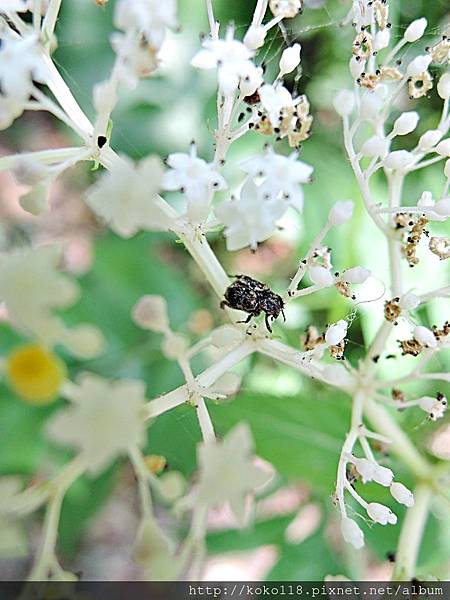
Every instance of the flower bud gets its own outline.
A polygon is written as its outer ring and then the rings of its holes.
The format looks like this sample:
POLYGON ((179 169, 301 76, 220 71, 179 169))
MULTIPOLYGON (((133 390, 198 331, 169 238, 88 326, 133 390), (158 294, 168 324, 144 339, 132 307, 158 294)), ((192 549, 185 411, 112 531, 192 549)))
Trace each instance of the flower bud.
POLYGON ((132 316, 135 323, 142 328, 157 332, 163 332, 167 330, 169 325, 167 310, 167 303, 163 297, 155 295, 147 295, 142 297, 134 307, 132 311, 132 316))
POLYGON ((390 41, 390 28, 386 28, 377 32, 374 38, 373 47, 374 51, 379 51, 385 48, 389 45, 390 41))
POLYGON ((449 217, 450 215, 450 197, 447 197, 442 199, 435 203, 434 210, 439 215, 445 217, 449 217))
POLYGON ((436 402, 436 398, 428 396, 424 396, 419 399, 419 407, 424 411, 428 413, 431 413, 436 402))
POLYGON ((414 60, 410 62, 407 68, 407 77, 413 77, 418 76, 425 72, 428 68, 432 60, 432 56, 428 55, 421 55, 417 56, 414 60))
POLYGON ((235 327, 231 325, 224 325, 214 330, 211 334, 211 341, 212 345, 218 348, 231 346, 232 345, 241 342, 243 338, 243 334, 240 330, 235 327))
POLYGON ((392 496, 397 502, 411 508, 414 504, 414 497, 411 491, 402 484, 398 482, 394 482, 390 487, 390 491, 392 496))
POLYGON ((248 30, 244 37, 243 41, 246 46, 251 50, 256 50, 264 45, 265 40, 267 33, 266 29, 262 26, 257 26, 251 25, 248 30))
POLYGON ((446 138, 440 142, 439 143, 435 148, 434 151, 441 156, 445 156, 450 157, 450 138, 446 138))
POLYGON ((345 339, 347 333, 348 325, 345 320, 341 320, 336 323, 331 325, 330 325, 325 334, 325 340, 328 345, 333 345, 333 346, 338 344, 345 339))
POLYGON ((437 90, 440 97, 445 100, 450 98, 450 73, 446 72, 441 76, 439 81, 437 85, 437 90))
POLYGON ((183 495, 186 489, 186 482, 182 474, 177 471, 170 471, 163 474, 158 478, 158 491, 165 501, 172 503, 183 495))
POLYGON ((420 137, 419 141, 418 146, 421 151, 427 151, 433 147, 442 139, 443 133, 439 130, 429 130, 420 137))
POLYGON ((419 306, 420 304, 420 298, 414 294, 410 292, 408 292, 401 297, 399 304, 402 309, 409 311, 409 310, 413 310, 419 306))
POLYGON ((302 7, 302 0, 269 0, 269 6, 271 11, 275 17, 279 16, 285 18, 294 18, 300 11, 302 7))
POLYGON ((355 521, 347 517, 344 517, 341 522, 341 529, 342 535, 345 541, 353 545, 355 549, 361 549, 364 545, 364 537, 363 533, 361 529, 355 521))
POLYGON ((412 132, 417 126, 419 121, 419 117, 418 113, 414 111, 405 112, 396 120, 394 124, 393 131, 394 135, 406 135, 412 132))
POLYGON ((427 22, 426 18, 419 18, 410 23, 410 24, 407 28, 404 33, 404 38, 407 42, 412 43, 420 39, 424 34, 425 30, 427 26, 427 22))
POLYGON ((279 65, 281 75, 290 73, 296 69, 300 63, 301 59, 300 56, 301 48, 300 44, 297 43, 292 46, 285 49, 282 54, 279 65))
POLYGON ((352 218, 354 206, 352 200, 346 201, 340 201, 336 202, 332 208, 329 213, 328 219, 329 223, 333 226, 337 226, 342 224, 346 222, 352 218))
POLYGON ((353 91, 347 90, 340 90, 336 95, 333 101, 333 105, 336 112, 340 117, 346 117, 350 115, 353 111, 355 106, 355 96, 353 91))
POLYGON ((103 353, 105 346, 105 340, 103 334, 96 326, 89 324, 81 324, 74 328, 64 332, 62 340, 61 340, 70 352, 80 358, 88 360, 98 356, 103 353))
POLYGON ((425 347, 434 348, 437 346, 437 341, 432 331, 426 327, 422 326, 416 326, 413 332, 413 335, 416 340, 425 347))
POLYGON ((446 161, 444 168, 444 174, 447 179, 450 179, 450 159, 446 161))
POLYGON ((378 156, 384 157, 387 153, 389 149, 390 141, 386 138, 375 135, 367 140, 363 145, 361 149, 361 153, 364 157, 368 157, 370 158, 378 156))
POLYGON ((395 525, 397 522, 397 517, 388 507, 383 505, 379 503, 373 502, 375 503, 369 503, 367 507, 367 512, 370 518, 374 521, 378 523, 383 525, 390 524, 395 525))
POLYGON ((231 396, 236 394, 239 390, 241 383, 241 377, 234 373, 230 372, 225 374, 221 377, 211 386, 208 389, 212 392, 222 396, 231 396))
POLYGON ((348 283, 353 284, 360 284, 364 283, 371 274, 371 271, 363 267, 358 266, 345 270, 342 275, 342 279, 348 283))
POLYGON ((349 67, 351 75, 353 79, 358 79, 364 71, 365 67, 365 63, 366 64, 364 60, 358 60, 354 55, 350 60, 349 67))
POLYGON ((381 83, 374 92, 368 91, 362 95, 360 106, 360 115, 363 120, 376 120, 380 119, 380 114, 386 99, 387 87, 381 83))
POLYGON ((409 152, 405 150, 397 150, 399 151, 394 151, 388 154, 385 159, 384 162, 385 167, 391 169, 396 170, 400 170, 404 169, 410 165, 414 161, 414 156, 409 152))
POLYGON ((308 274, 312 282, 316 285, 320 287, 328 287, 333 285, 334 281, 332 273, 329 270, 322 266, 313 266, 308 269, 308 274))

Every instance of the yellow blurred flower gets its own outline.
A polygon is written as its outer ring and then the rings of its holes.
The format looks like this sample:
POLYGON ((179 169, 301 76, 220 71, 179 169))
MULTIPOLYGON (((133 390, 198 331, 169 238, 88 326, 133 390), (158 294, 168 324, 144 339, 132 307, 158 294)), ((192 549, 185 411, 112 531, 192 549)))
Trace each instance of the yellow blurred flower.
POLYGON ((55 399, 66 376, 66 367, 62 360, 52 352, 38 344, 32 343, 21 347, 10 354, 6 361, 6 373, 11 386, 26 402, 36 405, 43 405, 49 403, 55 399))

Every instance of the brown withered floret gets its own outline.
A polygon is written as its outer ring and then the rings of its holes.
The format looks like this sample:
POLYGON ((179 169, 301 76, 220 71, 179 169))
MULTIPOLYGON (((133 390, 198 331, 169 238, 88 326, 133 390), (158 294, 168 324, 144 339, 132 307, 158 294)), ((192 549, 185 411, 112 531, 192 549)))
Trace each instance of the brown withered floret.
POLYGON ((369 58, 373 53, 373 49, 372 36, 368 31, 362 30, 356 37, 354 40, 352 49, 353 55, 361 60, 365 60, 369 58))
POLYGON ((365 88, 370 90, 374 90, 380 81, 380 72, 378 71, 374 74, 370 74, 363 72, 360 77, 356 80, 357 84, 365 88))
POLYGON ((445 34, 442 38, 442 40, 433 46, 426 49, 431 54, 432 60, 435 63, 442 64, 450 61, 450 39, 445 34))
POLYGON ((447 337, 450 333, 450 321, 446 321, 443 326, 442 329, 438 329, 436 325, 432 325, 432 330, 435 337, 438 342, 442 340, 442 338, 447 337))
POLYGON ((378 27, 382 30, 386 29, 385 28, 390 26, 389 21, 389 6, 385 0, 374 0, 373 7, 376 23, 377 21, 378 27))
POLYGON ((405 396, 403 391, 397 388, 393 388, 391 392, 392 399, 397 402, 401 402, 401 403, 405 402, 405 396))
POLYGON ((290 147, 295 148, 299 146, 304 141, 309 138, 310 132, 312 126, 313 118, 310 114, 310 104, 306 96, 302 95, 298 100, 296 106, 284 108, 281 113, 281 119, 279 127, 281 137, 287 136, 290 147))
POLYGON ((410 267, 412 267, 418 264, 419 260, 416 254, 417 247, 423 235, 429 235, 429 233, 426 229, 426 226, 429 222, 425 215, 421 215, 415 218, 411 218, 409 224, 411 228, 408 234, 407 241, 403 248, 403 252, 407 260, 410 267))
POLYGON ((400 81, 403 76, 401 72, 395 67, 388 67, 382 66, 380 69, 380 80, 383 82, 391 82, 400 81))
POLYGON ((307 329, 304 336, 302 336, 301 342, 305 350, 308 351, 314 350, 318 345, 325 343, 325 339, 324 335, 319 333, 316 327, 311 324, 307 329))
POLYGON ((402 356, 409 355, 416 357, 420 354, 424 347, 414 338, 410 339, 412 340, 407 340, 399 341, 400 348, 402 349, 402 356))
POLYGON ((342 280, 340 280, 335 283, 335 287, 339 294, 347 298, 352 298, 353 296, 348 283, 342 280))
POLYGON ((406 213, 397 213, 394 218, 394 222, 396 229, 401 229, 407 227, 409 223, 411 220, 411 215, 410 215, 406 213))
POLYGON ((432 237, 429 242, 428 246, 431 252, 437 256, 442 260, 446 260, 446 259, 450 258, 450 238, 442 237, 432 237))
POLYGON ((329 346, 330 355, 333 359, 340 360, 344 360, 345 345, 345 341, 343 340, 338 344, 329 346))
POLYGON ((426 96, 433 87, 433 79, 428 71, 426 71, 416 76, 408 78, 408 94, 411 99, 417 99, 426 96))
POLYGON ((387 302, 386 300, 384 307, 384 315, 386 320, 395 324, 396 326, 398 323, 398 319, 400 316, 402 311, 399 304, 400 298, 396 297, 387 302))

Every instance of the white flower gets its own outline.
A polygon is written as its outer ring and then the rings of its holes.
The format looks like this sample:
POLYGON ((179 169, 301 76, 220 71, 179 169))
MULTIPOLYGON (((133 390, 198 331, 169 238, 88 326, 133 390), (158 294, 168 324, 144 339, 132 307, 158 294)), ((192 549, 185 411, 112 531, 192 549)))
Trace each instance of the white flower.
POLYGON ((423 396, 418 400, 418 404, 421 409, 428 413, 431 413, 436 402, 436 398, 429 396, 423 396))
POLYGON ((64 329, 61 333, 59 341, 66 346, 69 351, 76 356, 82 359, 88 360, 96 357, 103 353, 106 344, 105 339, 102 333, 96 326, 89 324, 81 324, 69 329, 64 329))
POLYGON ((393 132, 394 135, 406 135, 412 132, 417 127, 419 120, 419 114, 413 110, 409 112, 405 112, 400 115, 394 123, 393 132))
POLYGON ((436 203, 434 207, 435 212, 440 216, 440 217, 445 218, 450 216, 450 197, 445 197, 447 198, 443 198, 437 202, 436 203))
POLYGON ((361 148, 361 154, 365 157, 374 157, 378 156, 385 157, 389 150, 390 142, 388 138, 375 135, 370 138, 365 142, 361 148))
POLYGON ((161 186, 163 189, 172 191, 179 190, 185 194, 188 201, 189 209, 189 213, 195 213, 197 218, 196 221, 202 221, 206 219, 209 213, 212 199, 214 191, 222 190, 227 187, 226 181, 217 171, 213 163, 208 163, 204 160, 197 157, 197 150, 195 144, 192 144, 190 154, 176 153, 168 156, 167 165, 172 168, 163 175, 161 186))
POLYGON ((437 145, 434 149, 435 152, 440 155, 446 157, 450 156, 450 138, 447 138, 438 143, 437 145))
POLYGON ((0 48, 0 79, 1 83, 0 104, 0 130, 9 127, 15 119, 21 115, 33 91, 33 80, 45 84, 46 76, 37 38, 34 34, 23 37, 9 37, 3 30, 0 48))
POLYGON ((426 327, 422 326, 415 326, 413 333, 414 338, 421 344, 426 347, 433 348, 437 347, 437 341, 432 331, 426 327))
POLYGON ((242 169, 247 173, 253 177, 264 177, 265 179, 260 188, 261 194, 267 198, 276 199, 280 193, 283 195, 283 200, 292 205, 301 212, 303 208, 303 194, 300 184, 306 183, 310 182, 313 171, 313 167, 301 161, 297 160, 299 154, 294 152, 288 157, 276 153, 269 147, 263 156, 258 156, 248 159, 242 163, 242 169))
POLYGON ((30 10, 31 0, 0 0, 0 12, 25 12, 30 10))
POLYGON ((371 121, 376 121, 380 119, 380 114, 384 105, 388 91, 387 87, 383 84, 379 84, 374 91, 367 90, 362 94, 360 106, 360 114, 363 119, 371 121))
POLYGON ((336 345, 343 341, 347 334, 348 324, 345 320, 341 320, 336 323, 329 326, 325 334, 325 340, 328 345, 336 345))
POLYGON ((259 92, 261 104, 268 114, 271 123, 273 127, 277 127, 281 120, 281 114, 284 109, 295 106, 295 101, 292 97, 291 93, 281 84, 273 85, 265 84, 260 88, 259 92))
POLYGON ((340 201, 336 202, 330 211, 328 216, 328 220, 331 225, 336 226, 340 225, 346 222, 352 218, 354 203, 350 200, 348 201, 340 201))
POLYGON ((370 270, 363 267, 358 266, 345 270, 342 275, 342 279, 348 283, 353 284, 361 284, 365 282, 371 274, 370 270))
POLYGON ((290 73, 296 69, 300 63, 301 59, 300 56, 301 50, 301 46, 298 42, 283 51, 279 64, 280 72, 280 76, 290 73))
POLYGON ((322 266, 318 265, 309 267, 308 274, 312 282, 316 285, 320 287, 328 287, 333 285, 334 281, 333 274, 329 270, 322 266))
POLYGON ((251 25, 245 35, 243 40, 245 45, 251 50, 256 50, 264 45, 265 40, 267 33, 267 31, 264 26, 251 25))
POLYGON ((253 464, 253 441, 249 427, 242 423, 227 433, 223 440, 212 443, 201 443, 198 448, 198 461, 200 473, 198 487, 192 500, 196 507, 199 504, 209 507, 217 507, 227 503, 240 523, 244 522, 246 497, 257 488, 267 483, 271 476, 265 471, 253 464))
POLYGON ((391 470, 378 464, 371 460, 352 457, 351 461, 356 467, 362 478, 363 483, 374 481, 379 484, 387 487, 391 485, 394 476, 391 470))
POLYGON ((392 496, 397 502, 411 508, 414 504, 414 497, 411 491, 402 484, 398 482, 394 482, 390 487, 390 491, 392 496))
POLYGON ((162 2, 159 0, 120 0, 116 5, 114 16, 114 23, 117 28, 129 33, 133 33, 137 37, 142 33, 145 37, 146 41, 159 50, 164 40, 166 27, 175 28, 177 24, 176 13, 176 0, 165 0, 162 2))
POLYGON ((440 97, 445 100, 450 98, 450 73, 445 72, 442 76, 441 76, 437 85, 437 90, 440 97))
POLYGON ((352 22, 355 23, 358 29, 365 27, 371 24, 373 16, 373 3, 368 0, 353 0, 352 10, 353 14, 352 18, 352 22))
POLYGON ((395 525, 397 522, 397 516, 387 507, 379 503, 369 503, 367 507, 367 512, 370 518, 374 521, 378 523, 383 525, 390 524, 395 525))
POLYGON ((98 180, 88 191, 86 203, 98 216, 105 220, 112 230, 119 235, 126 238, 132 236, 142 229, 151 230, 168 230, 172 222, 164 210, 164 202, 158 195, 163 175, 163 165, 158 157, 150 156, 143 160, 136 167, 132 160, 127 157, 114 161, 110 171, 103 172, 98 180))
POLYGON ((414 155, 406 150, 397 150, 399 151, 394 151, 388 154, 384 160, 385 167, 390 169, 397 170, 401 170, 405 169, 413 163, 414 159, 414 155))
POLYGON ((48 199, 49 187, 56 175, 51 168, 31 158, 19 156, 15 163, 13 170, 14 175, 19 184, 28 186, 28 190, 20 199, 20 204, 24 210, 34 215, 38 215, 45 211, 48 207, 48 199))
POLYGON ((355 56, 352 56, 349 63, 349 67, 350 73, 353 79, 358 79, 364 71, 365 67, 365 61, 360 59, 355 56))
POLYGON ((353 91, 347 90, 340 90, 336 95, 333 100, 333 105, 335 110, 338 115, 342 117, 346 117, 350 115, 353 111, 355 106, 355 95, 353 91))
POLYGON ((149 516, 141 521, 136 537, 133 548, 133 558, 148 575, 154 580, 163 581, 172 580, 177 578, 177 562, 174 560, 172 544, 153 516, 149 516))
POLYGON ((67 307, 74 303, 78 296, 79 291, 78 286, 57 269, 61 258, 61 247, 54 245, 30 249, 18 251, 0 257, 0 301, 4 302, 11 318, 18 327, 32 333, 49 342, 55 342, 60 336, 62 327, 58 318, 52 313, 58 309, 67 307))
POLYGON ((216 215, 225 226, 225 234, 228 251, 238 250, 248 246, 252 249, 256 249, 259 242, 263 242, 270 237, 276 228, 276 223, 288 208, 281 201, 264 199, 261 189, 249 177, 241 190, 239 199, 232 198, 221 203, 215 210, 216 215))
POLYGON ((412 43, 418 40, 423 36, 427 26, 427 22, 426 18, 419 18, 410 23, 410 24, 407 28, 404 33, 404 38, 407 42, 412 43))
POLYGON ((417 203, 417 207, 423 210, 429 220, 438 221, 444 221, 447 216, 450 216, 450 199, 444 198, 437 202, 435 202, 430 191, 424 191, 421 197, 417 203))
POLYGON ((270 9, 275 17, 279 16, 285 18, 294 18, 300 11, 302 7, 302 0, 269 0, 270 9))
POLYGON ((79 378, 78 382, 65 390, 66 397, 71 401, 71 405, 57 413, 49 422, 47 430, 49 437, 58 443, 77 448, 89 472, 94 475, 108 467, 115 459, 124 454, 133 446, 142 446, 145 441, 145 429, 142 411, 146 401, 145 394, 145 385, 142 381, 134 380, 109 381, 93 374, 86 373, 79 378))
POLYGON ((450 179, 450 159, 446 161, 444 167, 444 174, 448 180, 449 179, 450 179))
MULTIPOLYGON (((148 77, 158 68, 158 60, 157 51, 153 45, 144 42, 137 37, 116 32, 111 37, 111 44, 119 59, 117 65, 119 79, 131 89, 135 88, 139 79, 148 77)), ((100 91, 116 94, 113 88, 111 93, 108 88, 104 88, 100 91)), ((116 98, 110 98, 114 105, 116 98)))
POLYGON ((140 299, 134 307, 132 311, 133 321, 139 326, 144 329, 147 329, 156 332, 164 332, 168 330, 169 324, 167 309, 167 303, 163 297, 156 295, 147 295, 140 298, 140 299))
POLYGON ((418 146, 421 151, 428 151, 433 147, 442 139, 443 133, 439 130, 429 130, 420 137, 419 141, 418 146))
POLYGON ((413 77, 418 76, 425 72, 428 68, 431 63, 432 59, 431 55, 425 54, 427 55, 420 55, 410 62, 407 68, 407 77, 413 77))
POLYGON ((341 529, 342 535, 345 541, 353 545, 355 549, 361 549, 364 545, 364 535, 361 529, 355 521, 347 517, 344 517, 341 522, 341 529))
POLYGON ((246 87, 244 95, 252 95, 262 83, 262 69, 255 66, 251 59, 255 53, 243 43, 234 39, 234 32, 232 28, 229 28, 225 39, 212 40, 207 38, 203 43, 203 49, 198 52, 191 61, 192 66, 202 69, 210 69, 217 68, 218 72, 219 87, 224 95, 230 95, 239 87, 241 83, 245 84, 245 81, 252 83, 251 87, 246 87))

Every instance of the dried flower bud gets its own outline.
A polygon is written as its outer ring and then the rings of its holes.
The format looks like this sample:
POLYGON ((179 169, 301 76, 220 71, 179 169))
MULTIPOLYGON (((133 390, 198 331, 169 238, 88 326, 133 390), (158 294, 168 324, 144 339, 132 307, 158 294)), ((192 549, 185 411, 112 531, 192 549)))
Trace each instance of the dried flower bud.
POLYGON ((354 206, 352 200, 346 201, 340 201, 336 202, 332 208, 329 213, 328 220, 331 225, 336 226, 340 225, 346 222, 352 218, 354 206))
POLYGON ((341 529, 342 535, 345 541, 353 545, 355 549, 361 549, 364 545, 364 537, 363 533, 361 529, 355 521, 347 517, 344 517, 341 522, 341 529))
POLYGON ((342 276, 343 280, 351 284, 360 284, 364 283, 371 274, 370 270, 363 267, 358 266, 345 270, 342 276))
POLYGON ((412 507, 414 504, 414 497, 411 491, 402 484, 398 482, 394 482, 390 487, 391 494, 396 501, 408 507, 412 507))
POLYGON ((132 311, 132 316, 135 323, 142 328, 157 332, 163 332, 167 331, 169 324, 167 310, 167 303, 163 297, 155 295, 148 295, 142 297, 134 307, 132 311))
POLYGON ((317 266, 313 266, 309 268, 308 273, 311 280, 314 284, 320 287, 327 287, 332 286, 334 282, 332 273, 324 267, 319 265, 317 266))
POLYGON ((257 26, 251 25, 245 35, 243 41, 246 46, 251 50, 256 50, 264 45, 265 40, 267 33, 266 29, 262 26, 257 26))
POLYGON ((345 320, 341 320, 336 323, 331 325, 330 325, 325 334, 325 340, 328 345, 335 346, 344 340, 347 334, 348 324, 345 320))
POLYGON ((390 524, 395 525, 397 522, 397 517, 388 507, 376 502, 374 503, 369 503, 367 507, 367 512, 370 518, 374 521, 378 523, 383 525, 390 524))
POLYGON ((412 43, 420 39, 424 34, 425 30, 427 26, 427 20, 424 18, 419 18, 410 23, 405 32, 403 37, 407 42, 412 43))
POLYGON ((301 48, 300 44, 297 43, 292 46, 285 49, 282 54, 279 65, 281 75, 285 74, 290 73, 296 69, 300 63, 301 59, 300 56, 301 48))
POLYGON ((340 90, 336 95, 333 101, 333 105, 335 110, 338 115, 342 117, 346 117, 350 115, 353 111, 355 106, 355 96, 353 91, 347 90, 340 90))
POLYGON ((437 85, 437 90, 440 97, 445 100, 450 98, 450 73, 444 73, 441 77, 437 85))
POLYGON ((433 348, 437 347, 437 342, 435 337, 432 331, 426 327, 422 326, 416 326, 413 332, 414 338, 422 345, 426 347, 433 348))
POLYGON ((414 111, 405 112, 396 120, 394 124, 393 131, 394 135, 406 135, 412 132, 417 126, 419 121, 419 117, 418 113, 414 111))

